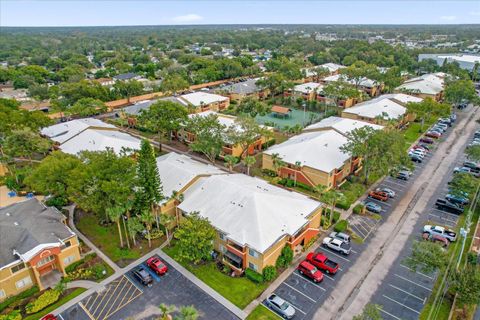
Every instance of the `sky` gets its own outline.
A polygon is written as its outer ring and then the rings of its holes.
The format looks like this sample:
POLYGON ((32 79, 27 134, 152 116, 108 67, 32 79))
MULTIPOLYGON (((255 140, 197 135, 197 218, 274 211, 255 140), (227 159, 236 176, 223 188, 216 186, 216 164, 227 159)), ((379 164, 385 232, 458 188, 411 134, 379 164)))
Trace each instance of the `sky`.
POLYGON ((279 1, 271 0, 249 1, 219 0, 213 1, 191 0, 181 0, 173 1, 161 0, 139 1, 121 0, 115 1, 45 0, 28 1, 18 0, 0 0, 0 26, 98 26, 133 25, 180 25, 203 24, 468 24, 480 24, 480 0, 461 1, 452 1, 432 0, 428 1, 402 0, 351 1, 341 0, 279 1))

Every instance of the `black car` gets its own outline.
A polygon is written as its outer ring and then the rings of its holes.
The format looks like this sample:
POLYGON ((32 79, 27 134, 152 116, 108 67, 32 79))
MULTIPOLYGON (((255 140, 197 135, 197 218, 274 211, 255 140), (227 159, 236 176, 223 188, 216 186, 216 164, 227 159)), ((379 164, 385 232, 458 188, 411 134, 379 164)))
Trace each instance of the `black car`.
POLYGON ((435 203, 435 206, 440 210, 452 213, 458 215, 464 212, 464 209, 460 206, 449 201, 445 199, 437 199, 435 203))
POLYGON ((133 269, 132 273, 136 279, 142 283, 145 286, 151 287, 153 283, 153 280, 151 276, 148 272, 143 266, 140 266, 134 269, 133 269))
POLYGON ((422 163, 423 159, 419 156, 415 154, 411 154, 413 155, 410 155, 410 158, 413 162, 422 163))
POLYGON ((463 166, 469 168, 476 173, 480 172, 480 167, 477 163, 470 161, 465 161, 463 164, 463 166))

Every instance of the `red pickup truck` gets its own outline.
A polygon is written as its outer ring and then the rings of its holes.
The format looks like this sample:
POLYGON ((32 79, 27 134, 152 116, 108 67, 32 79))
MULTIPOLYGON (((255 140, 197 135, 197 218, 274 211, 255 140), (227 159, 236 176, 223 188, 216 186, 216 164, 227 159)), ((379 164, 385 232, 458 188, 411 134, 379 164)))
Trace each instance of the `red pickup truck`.
POLYGON ((319 269, 324 271, 329 274, 334 274, 338 271, 339 267, 338 263, 335 262, 331 260, 326 256, 324 255, 325 254, 312 252, 307 255, 306 260, 319 269))

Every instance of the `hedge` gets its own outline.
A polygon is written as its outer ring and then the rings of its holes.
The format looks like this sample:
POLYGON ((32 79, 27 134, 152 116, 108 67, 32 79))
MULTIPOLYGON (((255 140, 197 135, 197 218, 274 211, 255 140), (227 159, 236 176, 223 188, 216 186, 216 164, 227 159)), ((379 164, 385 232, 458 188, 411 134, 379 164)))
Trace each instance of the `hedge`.
POLYGON ((245 276, 252 281, 256 283, 262 283, 263 281, 263 275, 257 272, 250 268, 247 268, 245 271, 245 276))
POLYGON ((275 144, 276 142, 276 140, 274 139, 270 139, 272 140, 269 140, 262 144, 262 150, 266 150, 269 147, 275 144))
POLYGON ((361 214, 363 211, 364 207, 365 206, 361 204, 357 204, 353 209, 353 213, 357 214, 361 214))
POLYGON ((335 224, 334 229, 334 231, 338 232, 342 232, 346 231, 348 225, 348 221, 346 220, 340 220, 339 222, 335 224))
POLYGON ((96 253, 92 253, 85 256, 85 257, 69 265, 65 268, 65 271, 67 274, 72 272, 77 269, 77 268, 83 264, 88 262, 95 258, 97 256, 96 253))
POLYGON ((276 278, 277 274, 277 271, 275 266, 268 266, 264 268, 262 273, 263 275, 263 280, 267 282, 269 282, 276 278))
POLYGON ((262 169, 262 173, 267 176, 272 177, 276 177, 277 175, 277 173, 275 171, 267 169, 262 169))
POLYGON ((38 286, 34 286, 22 292, 15 296, 13 296, 0 303, 0 312, 7 308, 8 307, 12 304, 16 302, 30 297, 39 292, 38 286))
POLYGON ((21 311, 15 310, 5 315, 0 315, 0 320, 22 320, 22 316, 20 312, 21 311))
POLYGON ((36 313, 54 303, 59 299, 60 295, 60 291, 53 289, 51 289, 46 291, 35 300, 27 305, 25 308, 27 314, 31 314, 36 313))

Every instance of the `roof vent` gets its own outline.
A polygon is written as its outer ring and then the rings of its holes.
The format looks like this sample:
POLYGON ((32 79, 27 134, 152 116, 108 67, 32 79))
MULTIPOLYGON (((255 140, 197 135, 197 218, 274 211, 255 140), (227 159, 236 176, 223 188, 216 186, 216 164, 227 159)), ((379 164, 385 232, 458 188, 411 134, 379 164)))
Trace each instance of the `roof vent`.
POLYGON ((6 216, 10 216, 12 215, 8 212, 7 211, 6 216))
POLYGON ((18 222, 14 222, 15 227, 16 226, 19 226, 19 223, 18 222))

